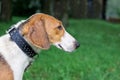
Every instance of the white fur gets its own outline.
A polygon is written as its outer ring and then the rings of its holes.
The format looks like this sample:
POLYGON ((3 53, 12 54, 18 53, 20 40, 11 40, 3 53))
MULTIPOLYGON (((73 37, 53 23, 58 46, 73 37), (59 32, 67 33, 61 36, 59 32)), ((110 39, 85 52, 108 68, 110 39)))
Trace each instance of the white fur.
POLYGON ((65 30, 64 36, 62 37, 60 42, 54 43, 55 46, 66 51, 71 52, 75 49, 75 45, 74 45, 76 40, 67 32, 65 30), (61 46, 61 47, 60 48, 60 46, 61 46))
POLYGON ((0 52, 3 56, 10 66, 13 72, 14 76, 14 80, 22 80, 23 74, 25 69, 31 60, 32 59, 28 57, 24 54, 23 50, 22 52, 21 50, 16 44, 15 42, 14 44, 14 42, 10 40, 10 38, 9 34, 7 34, 1 37, 0 38, 0 52))

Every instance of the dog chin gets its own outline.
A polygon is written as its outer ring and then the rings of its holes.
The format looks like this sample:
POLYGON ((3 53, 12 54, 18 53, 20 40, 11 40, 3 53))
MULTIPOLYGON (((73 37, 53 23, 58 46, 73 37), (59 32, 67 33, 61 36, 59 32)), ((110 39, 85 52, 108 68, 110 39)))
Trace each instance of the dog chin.
POLYGON ((55 44, 53 45, 60 49, 67 52, 72 52, 76 49, 70 48, 65 48, 61 45, 59 44, 55 44))

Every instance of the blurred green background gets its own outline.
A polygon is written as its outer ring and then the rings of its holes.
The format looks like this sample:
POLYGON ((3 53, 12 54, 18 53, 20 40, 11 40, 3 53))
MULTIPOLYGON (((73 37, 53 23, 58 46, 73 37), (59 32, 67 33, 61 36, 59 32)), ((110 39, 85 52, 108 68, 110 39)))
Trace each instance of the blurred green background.
POLYGON ((0 35, 6 34, 5 33, 5 31, 12 25, 16 23, 21 20, 26 19, 33 14, 38 12, 41 13, 45 13, 53 16, 63 21, 63 23, 67 31, 77 39, 81 44, 80 48, 75 51, 72 53, 68 53, 58 49, 57 48, 53 46, 48 50, 42 51, 39 55, 35 57, 35 60, 25 73, 24 76, 23 80, 120 80, 120 27, 120 0, 0 0, 0 35))

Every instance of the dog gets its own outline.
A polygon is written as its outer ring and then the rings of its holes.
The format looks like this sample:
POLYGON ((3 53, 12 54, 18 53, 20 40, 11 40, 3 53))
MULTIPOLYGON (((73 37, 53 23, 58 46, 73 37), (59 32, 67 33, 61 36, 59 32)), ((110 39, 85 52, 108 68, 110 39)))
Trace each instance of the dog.
POLYGON ((33 57, 39 53, 39 51, 44 49, 45 50, 50 48, 50 45, 53 45, 60 49, 65 50, 63 51, 71 52, 78 48, 80 45, 65 29, 62 24, 62 22, 55 18, 49 15, 42 13, 35 13, 37 14, 33 14, 32 16, 25 20, 22 20, 14 25, 8 30, 6 34, 0 37, 0 80, 22 80, 23 74, 25 70, 30 63, 33 59, 33 57))

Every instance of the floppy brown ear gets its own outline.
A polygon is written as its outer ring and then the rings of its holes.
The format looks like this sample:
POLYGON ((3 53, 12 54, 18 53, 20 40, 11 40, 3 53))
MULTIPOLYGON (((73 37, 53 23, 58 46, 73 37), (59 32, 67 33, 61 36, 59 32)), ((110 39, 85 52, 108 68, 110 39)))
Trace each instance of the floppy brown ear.
POLYGON ((34 23, 29 24, 29 27, 27 35, 28 40, 35 46, 39 48, 46 49, 47 49, 51 46, 50 45, 47 33, 45 29, 45 26, 43 21, 41 20, 37 21, 32 22, 34 23))

